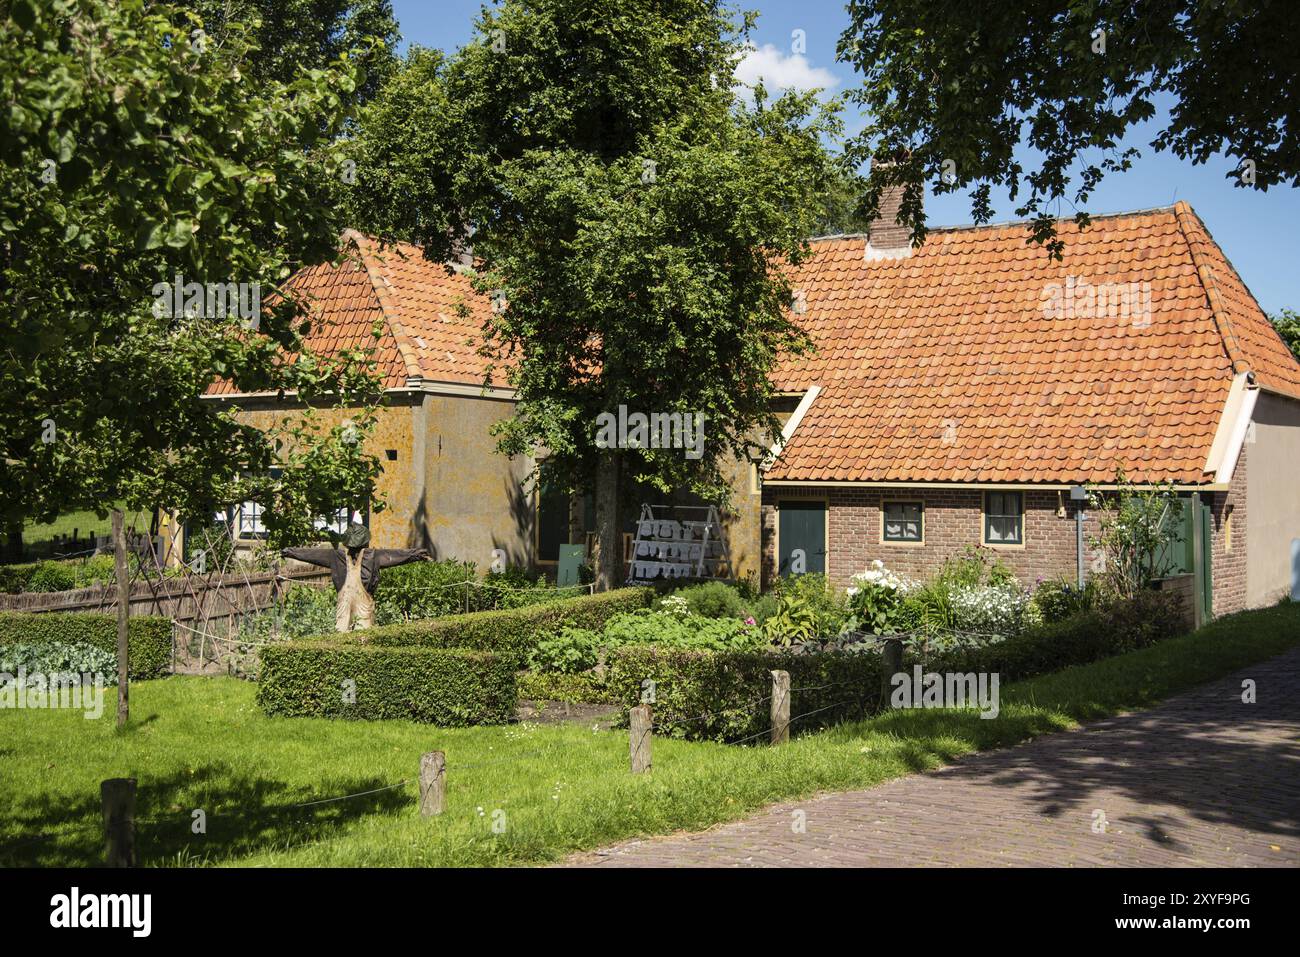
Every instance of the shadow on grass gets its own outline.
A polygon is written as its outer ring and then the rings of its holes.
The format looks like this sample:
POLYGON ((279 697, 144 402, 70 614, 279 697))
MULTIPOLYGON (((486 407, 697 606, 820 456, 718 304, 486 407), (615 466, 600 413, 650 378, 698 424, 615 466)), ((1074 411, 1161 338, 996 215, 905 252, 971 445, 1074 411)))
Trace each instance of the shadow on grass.
MULTIPOLYGON (((237 772, 226 764, 211 764, 164 778, 153 778, 140 784, 136 810, 136 856, 140 866, 194 863, 221 863, 255 851, 303 844, 327 837, 340 828, 371 815, 403 810, 415 813, 411 798, 404 787, 389 788, 394 782, 371 778, 351 778, 329 782, 328 792, 312 798, 282 782, 237 772), (202 810, 205 833, 195 833, 196 810, 202 810), (348 795, 353 797, 312 804, 348 795)), ((97 866, 103 862, 104 844, 100 798, 97 789, 80 799, 54 806, 33 801, 14 809, 13 818, 20 836, 0 840, 0 866, 97 866)))

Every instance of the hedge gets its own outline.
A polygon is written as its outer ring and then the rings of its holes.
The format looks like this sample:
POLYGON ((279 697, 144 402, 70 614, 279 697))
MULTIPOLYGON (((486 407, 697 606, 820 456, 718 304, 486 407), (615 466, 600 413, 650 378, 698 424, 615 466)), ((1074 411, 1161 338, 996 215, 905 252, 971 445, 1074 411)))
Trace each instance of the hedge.
POLYGON ((526 700, 555 701, 586 704, 599 703, 618 703, 613 695, 602 678, 598 677, 593 671, 588 671, 570 674, 549 672, 523 671, 518 674, 519 697, 526 700))
POLYGON ((517 698, 515 656, 465 650, 418 647, 378 647, 354 642, 310 643, 295 642, 263 647, 257 701, 266 714, 275 716, 365 719, 406 719, 448 726, 506 723, 515 717, 517 698), (354 690, 354 702, 346 692, 354 690), (355 682, 354 689, 345 682, 355 682))
POLYGON ((629 707, 639 704, 645 679, 654 680, 654 733, 695 740, 725 741, 762 740, 770 731, 771 670, 787 670, 791 679, 791 716, 808 715, 792 722, 792 732, 818 727, 849 717, 861 717, 877 706, 880 690, 880 657, 869 653, 832 652, 815 654, 794 654, 786 652, 714 652, 634 645, 615 649, 610 656, 606 685, 615 700, 629 707))
MULTIPOLYGON (((396 623, 366 630, 363 638, 367 644, 392 647, 415 646, 434 648, 460 648, 513 653, 524 657, 533 650, 539 637, 564 624, 599 631, 608 619, 617 614, 645 607, 653 596, 652 588, 624 588, 597 594, 580 596, 521 608, 476 612, 443 618, 396 623)), ((330 635, 304 640, 299 643, 339 641, 343 636, 330 635)))
MULTIPOLYGON (((115 615, 88 613, 42 613, 0 612, 0 643, 33 642, 88 642, 115 654, 117 647, 117 620, 115 615)), ((161 677, 169 672, 172 656, 172 621, 166 617, 140 616, 130 618, 128 625, 129 677, 136 680, 161 677)))
MULTIPOLYGON (((815 711, 806 718, 792 720, 792 733, 881 709, 881 660, 878 654, 838 652, 816 654, 705 652, 646 646, 626 646, 612 651, 607 686, 614 699, 628 708, 640 703, 643 679, 655 681, 654 712, 656 731, 678 737, 736 742, 743 739, 762 740, 770 730, 771 670, 785 670, 791 674, 791 717, 815 711)), ((924 664, 926 671, 996 673, 1003 684, 1141 648, 1185 632, 1183 613, 1176 596, 1146 591, 1135 598, 1100 611, 1086 612, 1059 622, 1034 628, 1015 638, 977 648, 962 649, 929 658, 924 664)), ((909 654, 903 662, 907 671, 917 662, 909 654)))

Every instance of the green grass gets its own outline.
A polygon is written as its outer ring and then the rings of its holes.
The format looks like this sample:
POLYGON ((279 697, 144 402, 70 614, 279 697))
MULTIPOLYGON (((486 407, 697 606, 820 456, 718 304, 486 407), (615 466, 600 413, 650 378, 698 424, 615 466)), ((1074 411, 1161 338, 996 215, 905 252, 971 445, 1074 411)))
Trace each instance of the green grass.
MULTIPOLYGON (((75 529, 80 539, 85 540, 92 531, 100 535, 108 535, 111 529, 111 513, 102 518, 98 517, 95 512, 86 510, 62 514, 52 522, 46 523, 27 522, 24 526, 24 542, 29 545, 48 541, 59 535, 71 535, 75 529)), ((134 512, 127 511, 125 515, 125 527, 148 531, 150 519, 150 513, 146 511, 134 512)))
POLYGON ((0 865, 90 865, 102 860, 99 782, 107 777, 134 776, 139 779, 139 853, 142 864, 336 865, 509 865, 539 863, 619 839, 699 828, 736 818, 773 801, 798 798, 817 791, 862 787, 940 764, 973 750, 1008 745, 1088 719, 1150 705, 1162 698, 1300 644, 1300 605, 1285 605, 1223 619, 1196 633, 1127 655, 1004 687, 1000 718, 981 721, 973 711, 901 711, 807 735, 777 749, 655 739, 653 775, 629 775, 627 734, 569 725, 444 729, 404 722, 351 723, 318 719, 268 719, 254 706, 254 686, 233 679, 175 678, 137 684, 132 689, 133 724, 121 734, 112 727, 111 702, 97 722, 68 711, 0 711, 0 865), (371 790, 416 777, 420 752, 443 749, 448 759, 447 811, 438 818, 419 818, 415 783, 348 800, 292 809, 289 805, 371 790), (207 812, 207 835, 191 834, 191 810, 207 812), (495 811, 504 812, 504 832, 492 832, 495 811))

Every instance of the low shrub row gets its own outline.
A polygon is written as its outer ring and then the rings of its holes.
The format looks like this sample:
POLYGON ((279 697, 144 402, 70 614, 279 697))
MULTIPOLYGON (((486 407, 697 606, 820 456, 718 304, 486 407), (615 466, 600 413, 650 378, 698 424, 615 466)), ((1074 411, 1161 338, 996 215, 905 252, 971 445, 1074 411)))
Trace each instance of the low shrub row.
POLYGON ((114 579, 114 564, 112 555, 100 555, 87 559, 51 560, 0 566, 0 592, 11 594, 56 592, 111 583, 114 579))
POLYGON ((405 719, 447 726, 506 723, 515 716, 517 697, 515 656, 467 650, 421 647, 379 647, 351 642, 324 643, 269 645, 262 649, 257 701, 266 714, 275 716, 362 719, 405 719))
MULTIPOLYGON (((465 648, 510 653, 525 656, 534 649, 541 636, 565 625, 598 631, 610 617, 647 606, 654 592, 647 588, 624 588, 597 594, 579 596, 520 608, 477 612, 438 619, 403 622, 366 630, 363 640, 370 645, 394 647, 415 646, 438 648, 465 648)), ((334 640, 334 635, 319 640, 334 640)))
MULTIPOLYGON (((87 613, 36 613, 0 612, 0 644, 57 645, 89 644, 113 654, 116 661, 117 625, 116 615, 87 613)), ((144 616, 129 618, 128 638, 129 676, 135 680, 162 677, 170 668, 172 652, 172 621, 165 617, 144 616)))
POLYGON ((556 701, 588 704, 615 703, 615 699, 602 678, 592 671, 571 674, 547 672, 527 671, 518 673, 518 690, 520 699, 538 701, 556 701))
POLYGON ((877 707, 880 689, 880 659, 877 655, 841 652, 798 654, 783 652, 713 652, 651 646, 626 646, 613 650, 605 683, 611 698, 630 708, 642 702, 643 695, 651 696, 656 733, 693 740, 736 742, 762 739, 770 730, 771 670, 785 670, 791 675, 791 716, 805 715, 792 723, 792 733, 863 715, 877 707))
MULTIPOLYGON (((630 644, 611 651, 606 686, 611 697, 627 708, 640 704, 652 681, 656 732, 678 737, 724 741, 761 740, 770 729, 771 670, 786 670, 792 678, 791 716, 808 715, 792 721, 792 734, 848 717, 868 714, 888 705, 881 699, 881 660, 878 653, 840 651, 805 654, 774 652, 715 652, 630 644)), ((1059 622, 1036 626, 1011 639, 975 647, 955 648, 923 661, 926 671, 999 674, 1000 683, 1014 681, 1142 648, 1185 632, 1184 613, 1175 595, 1146 591, 1132 599, 1112 604, 1103 611, 1088 611, 1059 622)), ((905 671, 919 660, 909 651, 904 660, 905 671)))

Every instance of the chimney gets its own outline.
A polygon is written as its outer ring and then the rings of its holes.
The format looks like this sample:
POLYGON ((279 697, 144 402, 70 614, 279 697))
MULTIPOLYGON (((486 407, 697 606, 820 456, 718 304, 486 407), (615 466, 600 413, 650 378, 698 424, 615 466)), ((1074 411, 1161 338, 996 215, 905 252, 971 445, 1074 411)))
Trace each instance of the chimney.
POLYGON ((453 230, 449 230, 452 242, 450 266, 458 273, 473 268, 474 260, 472 238, 476 230, 471 224, 467 230, 467 234, 463 239, 455 236, 453 230))
MULTIPOLYGON (((905 258, 911 255, 910 227, 898 223, 896 219, 903 200, 904 186, 900 184, 885 185, 881 193, 878 210, 878 216, 868 227, 868 240, 864 255, 865 259, 886 259, 905 258)), ((881 161, 878 166, 883 169, 894 164, 881 161)))

